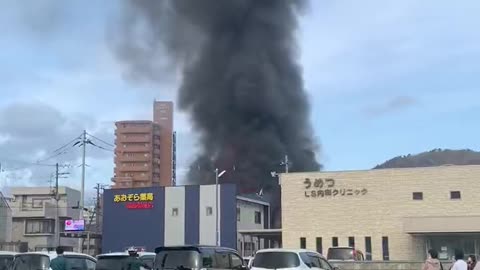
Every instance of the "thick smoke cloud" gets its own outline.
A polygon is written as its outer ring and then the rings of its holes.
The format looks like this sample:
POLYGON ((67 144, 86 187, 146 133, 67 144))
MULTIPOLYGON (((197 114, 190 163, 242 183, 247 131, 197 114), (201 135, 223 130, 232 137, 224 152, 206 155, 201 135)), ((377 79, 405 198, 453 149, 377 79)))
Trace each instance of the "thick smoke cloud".
POLYGON ((183 75, 178 95, 179 108, 188 112, 195 128, 199 133, 203 150, 192 166, 189 175, 189 181, 199 183, 212 183, 214 179, 214 168, 226 169, 228 173, 221 180, 238 183, 242 191, 277 190, 276 180, 270 176, 270 171, 281 171, 280 162, 286 154, 291 162, 291 171, 311 171, 321 169, 315 158, 317 147, 312 138, 312 129, 309 123, 309 106, 303 84, 301 68, 297 62, 297 49, 295 38, 297 27, 297 18, 304 5, 304 1, 285 0, 231 0, 227 1, 209 0, 180 0, 166 1, 131 1, 127 7, 123 23, 118 27, 116 53, 129 67, 128 71, 137 77, 149 80, 163 80, 167 67, 174 71, 180 69, 183 75))

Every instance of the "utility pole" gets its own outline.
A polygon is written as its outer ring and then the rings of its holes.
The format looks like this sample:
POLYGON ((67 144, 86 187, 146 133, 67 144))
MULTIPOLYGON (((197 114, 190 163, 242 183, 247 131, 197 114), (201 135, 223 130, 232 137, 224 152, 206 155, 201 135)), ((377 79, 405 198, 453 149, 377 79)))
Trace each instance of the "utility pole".
POLYGON ((288 159, 288 155, 285 155, 284 159, 281 164, 282 165, 285 167, 285 173, 288 173, 289 171, 289 166, 290 164, 288 159))
POLYGON ((56 202, 55 217, 55 226, 56 230, 55 237, 55 244, 60 247, 60 224, 59 219, 60 221, 59 214, 59 202, 60 198, 59 193, 59 180, 60 176, 70 174, 68 173, 60 173, 59 170, 59 165, 57 162, 55 165, 56 169, 55 176, 55 185, 54 198, 56 202))
POLYGON ((216 239, 215 237, 216 242, 216 246, 220 246, 219 239, 220 238, 219 235, 219 213, 218 209, 219 201, 218 187, 219 181, 219 171, 217 167, 215 170, 215 197, 216 195, 215 201, 216 205, 215 207, 216 213, 215 218, 216 216, 216 239))
POLYGON ((56 164, 55 183, 55 195, 54 193, 56 203, 55 220, 55 228, 58 228, 56 229, 55 240, 55 244, 58 246, 56 247, 60 246, 60 231, 59 212, 59 188, 58 184, 59 174, 59 167, 57 162, 56 164))
POLYGON ((223 170, 223 171, 219 173, 219 169, 217 167, 215 170, 215 201, 216 207, 215 205, 216 217, 216 245, 219 246, 220 246, 220 233, 219 214, 219 179, 226 171, 227 170, 223 170))
MULTIPOLYGON (((85 164, 86 156, 86 145, 87 141, 86 136, 87 132, 84 129, 82 136, 82 165, 81 186, 81 194, 80 201, 79 205, 80 215, 79 219, 83 219, 83 210, 85 206, 84 203, 85 183, 85 168, 86 162, 85 164)), ((83 243, 82 239, 79 239, 79 244, 78 242, 79 248, 79 252, 83 252, 83 243)))

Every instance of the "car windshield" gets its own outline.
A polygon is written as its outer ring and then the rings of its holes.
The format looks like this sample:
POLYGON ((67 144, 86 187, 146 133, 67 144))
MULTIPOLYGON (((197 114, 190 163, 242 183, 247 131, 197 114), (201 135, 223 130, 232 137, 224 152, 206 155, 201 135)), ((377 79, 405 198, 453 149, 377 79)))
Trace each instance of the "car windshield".
POLYGON ((153 268, 153 263, 155 259, 155 255, 143 255, 145 256, 141 256, 140 259, 144 264, 152 268, 153 268))
POLYGON ((287 268, 297 267, 301 264, 297 254, 292 252, 263 252, 261 253, 257 253, 254 258, 253 263, 253 267, 262 268, 272 269, 287 268))
POLYGON ((9 255, 0 255, 0 270, 7 270, 12 262, 13 262, 13 256, 9 255))
POLYGON ((96 266, 95 270, 121 270, 125 268, 126 266, 128 257, 126 256, 102 256, 104 257, 99 257, 96 266))
POLYGON ((348 248, 336 248, 334 249, 329 249, 328 254, 328 260, 352 260, 354 259, 353 254, 353 250, 348 248))
POLYGON ((185 250, 166 250, 158 253, 155 259, 155 269, 176 269, 180 267, 189 269, 198 268, 198 262, 199 254, 197 251, 185 250))
POLYGON ((50 265, 50 261, 49 257, 45 255, 29 254, 25 254, 23 255, 17 256, 14 262, 13 270, 48 270, 50 265))

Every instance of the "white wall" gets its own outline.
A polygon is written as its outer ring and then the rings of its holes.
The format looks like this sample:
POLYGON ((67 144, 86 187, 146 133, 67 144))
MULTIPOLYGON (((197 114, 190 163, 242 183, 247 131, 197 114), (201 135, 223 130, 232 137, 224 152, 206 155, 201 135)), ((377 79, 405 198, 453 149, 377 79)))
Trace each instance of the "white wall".
MULTIPOLYGON (((237 230, 253 230, 264 229, 265 213, 265 206, 257 203, 242 200, 237 198, 237 206, 240 210, 240 220, 237 219, 237 230), (260 225, 255 223, 255 212, 257 211, 261 213, 260 225)), ((237 248, 240 252, 242 250, 243 240, 246 243, 254 243, 255 249, 258 249, 258 247, 263 248, 266 246, 263 240, 259 240, 255 238, 248 236, 242 237, 240 233, 237 236, 237 248)), ((245 256, 250 256, 252 251, 245 251, 245 256)))
POLYGON ((165 194, 165 231, 164 229, 165 237, 165 246, 180 245, 184 245, 185 241, 185 187, 166 187, 165 194), (172 209, 177 207, 178 211, 178 216, 172 216, 172 209))
POLYGON ((243 201, 241 200, 237 200, 237 208, 240 208, 240 221, 237 220, 237 226, 238 230, 264 229, 264 221, 265 215, 264 210, 264 206, 250 202, 243 201), (257 211, 261 213, 261 224, 255 224, 255 212, 257 211))
MULTIPOLYGON (((215 241, 216 237, 216 220, 215 199, 216 201, 215 185, 209 185, 207 186, 200 186, 200 199, 199 210, 200 228, 199 239, 200 244, 205 245, 216 245, 215 241), (212 207, 212 215, 208 216, 206 215, 207 207, 212 207)), ((220 191, 219 196, 220 198, 220 191)), ((220 206, 219 211, 220 213, 220 206)))

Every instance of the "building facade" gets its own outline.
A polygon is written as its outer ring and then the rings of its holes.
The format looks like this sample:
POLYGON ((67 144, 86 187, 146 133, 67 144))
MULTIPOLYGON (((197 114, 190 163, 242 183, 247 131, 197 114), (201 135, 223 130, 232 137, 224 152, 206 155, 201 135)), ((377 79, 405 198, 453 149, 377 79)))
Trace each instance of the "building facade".
POLYGON ((173 102, 161 101, 155 101, 154 106, 153 121, 159 128, 160 136, 159 138, 160 142, 159 146, 160 156, 160 162, 159 166, 160 174, 160 178, 162 182, 162 186, 168 186, 175 185, 176 180, 173 176, 174 166, 174 155, 173 140, 174 136, 173 129, 173 102))
MULTIPOLYGON (((157 187, 126 189, 115 189, 105 190, 103 198, 103 237, 102 246, 103 252, 110 252, 123 251, 126 247, 133 246, 142 247, 150 251, 159 246, 166 246, 190 244, 216 245, 216 196, 215 185, 199 186, 157 187)), ((219 240, 222 246, 236 248, 236 189, 235 185, 219 185, 218 200, 218 217, 220 236, 219 240)))
POLYGON ((253 236, 248 234, 242 234, 242 232, 250 232, 259 230, 270 229, 270 204, 259 196, 255 194, 246 194, 237 196, 237 226, 238 230, 237 237, 237 250, 244 256, 251 256, 258 250, 266 247, 265 240, 253 236))
POLYGON ((480 166, 448 166, 421 168, 391 169, 360 171, 301 173, 281 174, 282 200, 282 233, 283 247, 294 248, 306 247, 326 254, 329 247, 336 246, 352 246, 364 252, 368 260, 424 260, 429 247, 439 251, 440 259, 451 260, 455 248, 463 249, 466 254, 480 254, 480 188, 478 184, 480 177, 480 166))
POLYGON ((116 138, 115 143, 114 176, 112 180, 114 183, 113 188, 131 188, 174 185, 173 170, 174 172, 173 133, 173 103, 155 101, 154 106, 154 121, 120 121, 115 123, 116 127, 115 134, 116 138))
MULTIPOLYGON (((142 247, 150 251, 159 246, 170 246, 190 244, 195 245, 216 245, 216 224, 217 218, 215 185, 190 185, 192 186, 159 187, 128 189, 117 189, 105 190, 103 205, 103 241, 102 246, 103 252, 110 252, 121 251, 130 246, 142 247)), ((258 198, 236 195, 236 186, 232 184, 220 184, 218 190, 218 215, 220 242, 221 246, 242 250, 243 246, 247 247, 252 246, 255 250, 264 246, 257 239, 240 236, 239 231, 243 230, 262 229, 268 226, 269 214, 269 204, 258 198)))
MULTIPOLYGON (((12 230, 12 241, 28 242, 29 250, 36 251, 40 251, 45 249, 52 250, 59 244, 55 242, 55 234, 64 231, 65 220, 72 219, 78 219, 80 214, 78 209, 73 209, 73 207, 78 206, 80 199, 80 192, 67 187, 59 187, 58 193, 59 197, 58 206, 59 226, 56 226, 57 204, 54 198, 54 192, 52 188, 46 187, 15 187, 10 190, 13 197, 11 205, 13 221, 12 230)), ((70 238, 60 237, 60 244, 71 250, 78 248, 78 239, 70 238)))
POLYGON ((8 202, 8 201, 0 191, 0 242, 9 242, 13 239, 11 237, 12 227, 12 210, 8 202))

